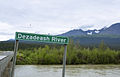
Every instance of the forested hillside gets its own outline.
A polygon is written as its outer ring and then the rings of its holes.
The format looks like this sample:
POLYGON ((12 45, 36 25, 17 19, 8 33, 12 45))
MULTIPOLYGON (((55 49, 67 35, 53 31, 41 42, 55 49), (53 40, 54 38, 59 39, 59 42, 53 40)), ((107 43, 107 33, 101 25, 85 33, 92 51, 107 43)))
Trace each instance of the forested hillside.
MULTIPOLYGON (((72 42, 71 41, 69 45, 68 43, 67 54, 67 64, 120 64, 120 51, 118 50, 112 50, 106 46, 105 46, 104 42, 101 42, 98 48, 95 47, 91 49, 90 48, 86 48, 82 47, 78 44, 75 44, 72 42)), ((44 65, 49 64, 62 64, 63 60, 64 46, 59 46, 59 48, 55 46, 53 46, 45 45, 45 47, 41 47, 32 49, 27 49, 23 50, 19 49, 17 56, 17 64, 46 64, 44 65)))
MULTIPOLYGON (((70 41, 69 45, 68 43, 67 52, 67 64, 120 64, 120 50, 117 50, 111 49, 103 42, 105 41, 101 41, 101 43, 97 46, 99 47, 86 47, 82 46, 78 43, 73 43, 73 41, 70 41)), ((64 45, 63 47, 63 45, 49 44, 45 45, 47 44, 33 43, 26 43, 20 42, 19 45, 19 47, 17 55, 17 64, 62 64, 63 60, 64 45)), ((14 41, 12 42, 1 42, 0 45, 0 50, 4 51, 9 50, 13 50, 14 48, 14 41)))

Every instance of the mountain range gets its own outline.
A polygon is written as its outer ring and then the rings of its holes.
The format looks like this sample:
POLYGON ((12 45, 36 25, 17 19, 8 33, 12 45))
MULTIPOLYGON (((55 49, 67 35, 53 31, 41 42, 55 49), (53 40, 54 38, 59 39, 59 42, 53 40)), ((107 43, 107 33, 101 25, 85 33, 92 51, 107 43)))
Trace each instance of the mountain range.
POLYGON ((77 29, 71 30, 65 33, 59 35, 62 36, 75 36, 88 35, 120 35, 120 23, 116 23, 114 24, 113 24, 109 27, 108 28, 106 27, 99 30, 93 29, 95 30, 90 30, 84 31, 81 29, 77 29))
MULTIPOLYGON (((82 46, 87 47, 98 47, 100 44, 102 40, 105 44, 107 46, 112 49, 115 49, 120 50, 120 23, 116 23, 114 24, 113 24, 109 27, 101 28, 103 29, 98 30, 94 29, 96 30, 90 30, 84 31, 81 29, 77 29, 71 30, 65 33, 58 35, 59 36, 66 36, 73 40, 75 42, 73 43, 78 43, 82 46)), ((39 44, 43 44, 39 42, 29 41, 30 42, 26 41, 22 41, 22 40, 20 41, 22 44, 21 48, 26 47, 27 44, 28 48, 32 46, 33 47, 39 47, 39 44)), ((1 48, 1 47, 3 48, 7 47, 12 48, 14 45, 14 39, 9 39, 11 40, 5 41, 0 42, 0 46, 1 44, 0 50, 1 48)))
POLYGON ((62 36, 66 36, 73 40, 74 42, 78 43, 82 46, 89 47, 98 47, 102 41, 106 44, 105 45, 109 47, 110 48, 116 49, 120 49, 120 23, 117 23, 113 24, 109 27, 101 28, 103 29, 98 30, 94 29, 96 30, 90 30, 84 31, 81 29, 77 29, 71 30, 65 33, 59 35, 62 36))

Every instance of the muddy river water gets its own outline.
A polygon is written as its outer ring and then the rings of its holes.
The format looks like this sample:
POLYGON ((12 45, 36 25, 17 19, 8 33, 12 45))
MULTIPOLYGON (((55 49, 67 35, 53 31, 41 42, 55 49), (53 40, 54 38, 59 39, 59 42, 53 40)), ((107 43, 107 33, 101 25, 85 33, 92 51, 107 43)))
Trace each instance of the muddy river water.
MULTIPOLYGON (((65 75, 67 75, 64 77, 120 77, 120 65, 67 65, 66 67, 66 71, 65 75)), ((17 65, 15 71, 15 77, 62 77, 62 65, 17 65)))

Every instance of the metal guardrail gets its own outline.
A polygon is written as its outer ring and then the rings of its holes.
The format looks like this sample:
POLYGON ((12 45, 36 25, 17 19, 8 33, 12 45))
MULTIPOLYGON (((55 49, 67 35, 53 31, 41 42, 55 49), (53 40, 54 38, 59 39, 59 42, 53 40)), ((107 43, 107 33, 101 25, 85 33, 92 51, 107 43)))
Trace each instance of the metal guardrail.
POLYGON ((7 51, 0 53, 0 56, 2 56, 4 57, 0 59, 0 77, 4 76, 3 75, 3 73, 7 67, 13 56, 13 52, 11 51, 7 51))

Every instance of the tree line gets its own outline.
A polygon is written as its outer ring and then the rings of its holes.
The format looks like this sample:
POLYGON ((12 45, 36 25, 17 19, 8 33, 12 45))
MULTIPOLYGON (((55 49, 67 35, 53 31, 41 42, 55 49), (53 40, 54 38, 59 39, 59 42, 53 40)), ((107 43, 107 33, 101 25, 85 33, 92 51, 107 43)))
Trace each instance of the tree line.
MULTIPOLYGON (((113 50, 106 46, 103 41, 100 43, 99 47, 95 47, 91 48, 88 47, 86 48, 79 45, 81 44, 77 43, 73 43, 73 41, 72 41, 68 44, 67 51, 67 64, 95 64, 120 64, 120 50, 113 50)), ((17 64, 39 64, 43 65, 54 64, 61 64, 63 63, 64 47, 63 45, 55 46, 57 45, 45 45, 43 46, 37 47, 30 49, 31 48, 25 49, 19 49, 17 55, 17 64)))

